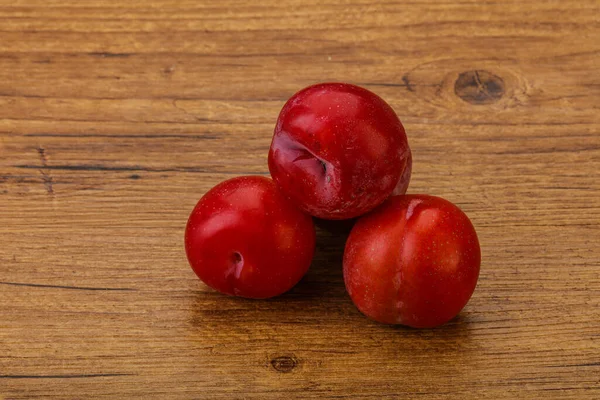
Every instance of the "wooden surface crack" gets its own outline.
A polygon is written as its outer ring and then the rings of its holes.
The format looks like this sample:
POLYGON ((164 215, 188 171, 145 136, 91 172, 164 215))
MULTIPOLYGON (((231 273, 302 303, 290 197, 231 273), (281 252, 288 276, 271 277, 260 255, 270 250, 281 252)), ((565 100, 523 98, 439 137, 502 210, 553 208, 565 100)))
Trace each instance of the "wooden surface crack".
POLYGON ((53 179, 49 171, 45 171, 48 169, 48 164, 47 160, 46 151, 42 146, 38 146, 37 151, 38 152, 41 164, 41 168, 39 170, 41 174, 43 183, 46 190, 47 194, 54 195, 53 183, 53 179))
POLYGON ((137 291, 137 289, 129 288, 102 287, 84 287, 74 286, 60 285, 38 284, 28 283, 8 282, 0 281, 0 285, 17 286, 29 287, 44 288, 62 289, 73 290, 101 291, 137 291))
POLYGON ((95 378, 116 377, 131 376, 135 376, 135 374, 123 373, 109 373, 105 374, 68 374, 46 375, 0 375, 0 379, 76 379, 95 378))

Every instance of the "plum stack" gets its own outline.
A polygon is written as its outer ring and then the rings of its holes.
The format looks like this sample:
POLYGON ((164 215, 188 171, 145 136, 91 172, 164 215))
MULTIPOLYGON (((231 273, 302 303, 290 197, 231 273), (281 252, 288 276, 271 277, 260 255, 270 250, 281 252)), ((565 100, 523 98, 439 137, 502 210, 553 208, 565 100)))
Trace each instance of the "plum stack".
POLYGON ((185 232, 185 246, 188 260, 195 273, 205 284, 225 294, 254 298, 267 298, 279 295, 292 288, 309 269, 315 246, 315 230, 312 217, 330 220, 357 219, 346 243, 343 260, 344 280, 348 293, 359 310, 376 321, 422 328, 438 326, 455 317, 468 302, 477 284, 481 257, 477 234, 468 217, 455 205, 441 198, 427 195, 406 195, 412 172, 412 155, 404 128, 393 109, 377 95, 361 87, 343 83, 322 83, 305 88, 290 98, 283 107, 277 121, 268 157, 268 164, 272 179, 261 177, 239 177, 222 182, 204 195, 191 213, 185 232))

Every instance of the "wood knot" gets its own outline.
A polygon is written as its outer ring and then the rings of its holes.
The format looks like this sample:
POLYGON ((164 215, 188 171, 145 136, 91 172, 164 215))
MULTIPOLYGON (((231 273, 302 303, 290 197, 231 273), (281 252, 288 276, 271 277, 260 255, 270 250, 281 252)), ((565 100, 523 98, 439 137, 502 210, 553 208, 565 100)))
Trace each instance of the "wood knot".
POLYGON ((176 68, 175 65, 171 65, 169 66, 164 68, 163 71, 162 71, 165 76, 170 76, 174 73, 176 68))
POLYGON ((505 94, 505 87, 503 79, 485 70, 474 70, 461 73, 455 83, 454 90, 456 95, 466 102, 476 105, 481 105, 495 103, 505 94))
POLYGON ((271 367, 276 371, 282 373, 288 373, 295 369, 298 365, 298 360, 293 356, 283 355, 285 356, 278 356, 271 359, 270 362, 271 367))

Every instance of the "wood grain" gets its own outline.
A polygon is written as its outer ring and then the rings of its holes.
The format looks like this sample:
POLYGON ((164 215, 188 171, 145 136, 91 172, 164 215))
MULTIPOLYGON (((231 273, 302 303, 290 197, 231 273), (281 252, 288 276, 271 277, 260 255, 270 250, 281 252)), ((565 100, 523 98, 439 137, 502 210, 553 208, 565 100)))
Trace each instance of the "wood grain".
POLYGON ((451 398, 600 399, 600 111, 600 3, 593 1, 464 1, 282 0, 276 2, 157 0, 119 2, 108 0, 0 0, 0 398, 318 399, 451 398), (312 270, 292 292, 271 301, 252 301, 221 296, 202 286, 186 263, 182 238, 187 216, 201 195, 221 180, 241 174, 268 174, 266 156, 275 120, 284 101, 300 88, 319 81, 348 81, 374 90, 392 105, 406 126, 415 161, 410 192, 436 194, 457 203, 472 219, 481 239, 483 258, 481 276, 474 297, 457 319, 436 330, 416 330, 379 325, 361 316, 345 293, 340 270, 344 234, 321 231, 312 270))

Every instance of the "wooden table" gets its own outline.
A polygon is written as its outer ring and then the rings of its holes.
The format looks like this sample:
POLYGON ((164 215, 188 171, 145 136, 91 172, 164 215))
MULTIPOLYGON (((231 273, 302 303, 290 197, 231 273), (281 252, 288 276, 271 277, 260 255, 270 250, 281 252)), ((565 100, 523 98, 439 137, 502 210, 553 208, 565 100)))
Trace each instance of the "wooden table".
POLYGON ((600 399, 600 3, 596 1, 466 1, 284 0, 276 1, 100 0, 0 0, 0 399, 48 398, 265 399, 517 398, 600 399), (392 105, 406 126, 415 161, 410 192, 436 194, 457 203, 471 218, 480 236, 483 258, 479 285, 472 299, 457 319, 439 329, 417 330, 380 325, 360 315, 345 292, 340 269, 344 235, 321 231, 312 270, 292 292, 270 301, 252 301, 222 296, 205 287, 190 270, 183 250, 183 231, 189 213, 202 194, 221 180, 244 174, 267 174, 266 157, 275 120, 285 100, 302 87, 321 81, 348 81, 375 91, 392 105))

